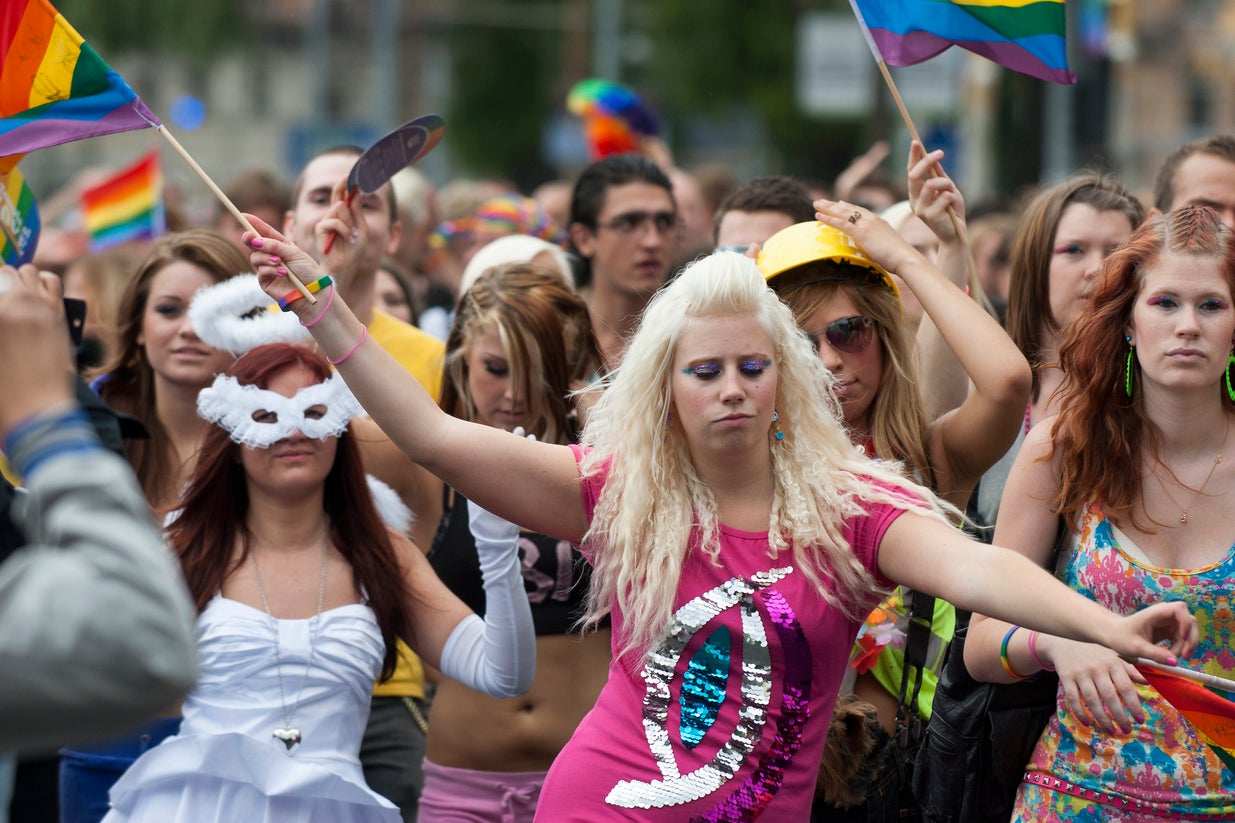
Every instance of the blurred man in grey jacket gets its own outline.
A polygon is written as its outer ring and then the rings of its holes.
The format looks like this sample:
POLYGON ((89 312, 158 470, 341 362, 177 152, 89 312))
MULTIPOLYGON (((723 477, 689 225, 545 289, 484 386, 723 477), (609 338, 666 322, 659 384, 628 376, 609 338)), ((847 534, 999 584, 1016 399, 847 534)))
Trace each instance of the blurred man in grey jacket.
POLYGON ((11 515, 27 543, 0 563, 0 752, 51 746, 118 733, 174 705, 193 687, 196 669, 193 629, 195 614, 175 560, 166 549, 142 493, 125 461, 104 448, 73 396, 69 343, 57 279, 25 266, 19 271, 6 266, 0 269, 0 436, 5 457, 27 491, 14 498, 11 515))

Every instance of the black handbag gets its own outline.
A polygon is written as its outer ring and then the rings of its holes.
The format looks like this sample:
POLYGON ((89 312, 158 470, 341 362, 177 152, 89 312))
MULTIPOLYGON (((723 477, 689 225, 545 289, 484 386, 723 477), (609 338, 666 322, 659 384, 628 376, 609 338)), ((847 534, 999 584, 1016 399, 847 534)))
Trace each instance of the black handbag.
MULTIPOLYGON (((913 769, 912 784, 924 821, 931 823, 1006 823, 1010 820, 1017 791, 1037 743, 1056 708, 1058 678, 1053 672, 1041 671, 1026 680, 1009 684, 979 683, 971 677, 964 663, 964 644, 968 628, 968 615, 958 615, 958 628, 950 644, 936 690, 931 717, 913 769)), ((1061 519, 1049 568, 1055 569, 1067 532, 1061 519)))

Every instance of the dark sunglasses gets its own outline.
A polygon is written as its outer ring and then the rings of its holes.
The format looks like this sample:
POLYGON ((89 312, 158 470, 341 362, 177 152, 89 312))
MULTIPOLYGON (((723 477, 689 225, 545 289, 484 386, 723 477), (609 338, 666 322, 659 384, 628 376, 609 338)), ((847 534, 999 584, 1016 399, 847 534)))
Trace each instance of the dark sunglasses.
POLYGON ((825 338, 831 347, 842 352, 857 354, 868 348, 874 337, 874 320, 863 315, 854 315, 837 319, 820 330, 805 332, 818 352, 821 337, 825 338))

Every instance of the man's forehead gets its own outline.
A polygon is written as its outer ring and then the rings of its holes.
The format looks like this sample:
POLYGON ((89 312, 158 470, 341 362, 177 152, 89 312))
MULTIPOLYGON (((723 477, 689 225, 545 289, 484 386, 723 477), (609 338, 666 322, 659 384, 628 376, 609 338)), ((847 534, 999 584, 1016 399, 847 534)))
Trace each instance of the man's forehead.
POLYGON ((1226 158, 1203 152, 1199 152, 1183 160, 1175 175, 1173 206, 1179 206, 1194 202, 1203 201, 1224 204, 1235 204, 1235 163, 1226 158))
POLYGON ((670 193, 661 186, 644 182, 632 182, 611 186, 606 190, 603 205, 599 212, 606 214, 614 214, 631 211, 655 211, 675 208, 675 203, 670 193))
POLYGON ((331 153, 316 157, 307 164, 302 175, 302 190, 306 191, 324 188, 331 189, 341 180, 345 179, 356 160, 356 156, 340 153, 331 153))

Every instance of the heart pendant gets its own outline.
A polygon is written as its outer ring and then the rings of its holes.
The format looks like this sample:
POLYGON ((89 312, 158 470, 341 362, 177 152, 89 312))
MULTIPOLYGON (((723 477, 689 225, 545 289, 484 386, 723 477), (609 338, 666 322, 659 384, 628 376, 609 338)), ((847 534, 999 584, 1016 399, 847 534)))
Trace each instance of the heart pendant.
POLYGON ((294 746, 300 743, 302 738, 300 730, 295 728, 277 728, 272 732, 272 736, 284 743, 288 751, 291 751, 294 746))

